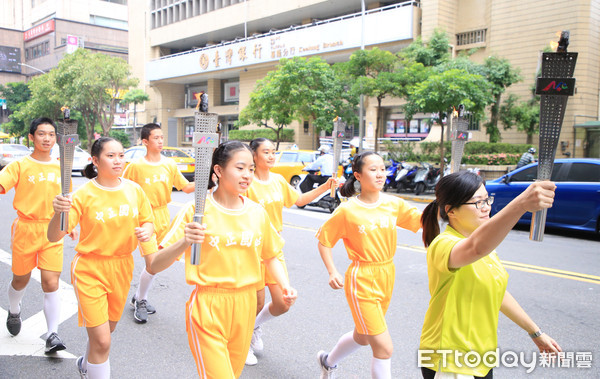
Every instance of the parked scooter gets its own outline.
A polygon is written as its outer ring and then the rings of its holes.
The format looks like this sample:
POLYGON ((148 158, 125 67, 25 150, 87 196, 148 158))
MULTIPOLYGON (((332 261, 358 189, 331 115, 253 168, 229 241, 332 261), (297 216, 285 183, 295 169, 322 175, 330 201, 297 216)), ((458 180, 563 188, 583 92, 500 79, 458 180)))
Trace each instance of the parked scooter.
MULTIPOLYGON (((419 195, 423 193, 428 190, 434 189, 437 183, 441 177, 440 172, 440 168, 437 168, 430 164, 426 162, 421 162, 422 167, 418 169, 414 179, 415 189, 415 194, 419 195)), ((448 175, 450 172, 450 167, 446 164, 445 166, 444 175, 448 175)))
POLYGON ((396 179, 395 181, 396 176, 399 166, 399 162, 397 162, 392 159, 390 160, 391 164, 386 170, 386 180, 384 184, 383 189, 384 192, 388 190, 390 188, 396 188, 396 179))
POLYGON ((402 169, 397 173, 396 180, 396 187, 397 193, 401 193, 403 191, 410 191, 414 190, 415 185, 414 180, 417 170, 418 166, 413 166, 403 162, 402 165, 402 169))
POLYGON ((353 158, 352 156, 343 161, 342 165, 343 169, 343 175, 346 180, 350 178, 351 175, 352 177, 352 166, 353 158))
MULTIPOLYGON (((333 213, 336 208, 340 205, 341 201, 339 194, 339 191, 336 187, 335 198, 331 198, 329 190, 320 195, 316 198, 310 203, 304 206, 299 206, 300 209, 303 209, 307 206, 319 207, 325 209, 329 210, 330 213, 333 213)), ((306 180, 309 175, 317 175, 318 171, 306 171, 307 173, 300 176, 300 180, 297 185, 296 189, 302 193, 308 192, 313 189, 318 187, 327 180, 315 182, 311 188, 306 188, 307 186, 303 184, 306 180)))

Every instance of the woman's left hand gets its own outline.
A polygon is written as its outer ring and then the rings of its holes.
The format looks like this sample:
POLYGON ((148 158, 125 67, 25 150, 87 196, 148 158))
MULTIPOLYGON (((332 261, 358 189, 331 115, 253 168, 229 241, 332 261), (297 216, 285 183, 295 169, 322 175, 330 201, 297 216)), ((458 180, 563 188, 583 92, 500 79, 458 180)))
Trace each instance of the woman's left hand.
POLYGON ((285 304, 289 306, 293 305, 293 304, 297 298, 297 292, 294 288, 290 287, 284 287, 283 290, 283 299, 285 304))
POLYGON ((135 230, 135 234, 137 238, 140 242, 147 242, 150 240, 151 236, 151 235, 148 230, 142 227, 136 227, 135 230))
POLYGON ((561 348, 556 341, 546 334, 545 333, 537 337, 532 339, 535 344, 536 344, 538 348, 541 353, 549 353, 547 354, 562 352, 561 348))

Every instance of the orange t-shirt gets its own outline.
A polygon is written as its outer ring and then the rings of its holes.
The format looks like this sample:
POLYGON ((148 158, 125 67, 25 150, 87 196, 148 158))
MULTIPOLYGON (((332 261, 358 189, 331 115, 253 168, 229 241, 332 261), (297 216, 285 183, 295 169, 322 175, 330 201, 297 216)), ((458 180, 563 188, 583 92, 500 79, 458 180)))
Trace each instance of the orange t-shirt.
POLYGON ((55 196, 61 193, 61 174, 60 165, 56 160, 45 162, 36 160, 29 155, 7 165, 0 173, 0 184, 4 189, 4 193, 15 187, 15 193, 13 205, 19 217, 25 220, 50 220, 54 213, 52 202, 55 196))
POLYGON ((283 230, 282 210, 284 206, 288 208, 295 204, 300 194, 290 185, 286 182, 282 175, 270 172, 268 181, 261 181, 255 177, 245 195, 252 200, 258 203, 264 207, 268 214, 271 222, 279 233, 283 230))
MULTIPOLYGON (((261 260, 267 260, 277 255, 282 249, 284 242, 269 220, 267 213, 262 207, 243 196, 244 206, 239 209, 227 209, 218 204, 210 193, 206 200, 205 210, 202 223, 207 225, 204 242, 201 246, 200 255, 200 264, 196 266, 190 263, 191 247, 186 250, 185 255, 187 284, 234 289, 262 283, 261 260)), ((176 216, 171 228, 161 243, 162 247, 167 247, 184 237, 184 229, 186 224, 193 221, 195 210, 193 201, 186 204, 176 216)))
POLYGON ((119 186, 110 188, 102 186, 92 179, 74 192, 72 198, 72 206, 69 212, 69 232, 79 223, 81 228, 79 242, 74 249, 82 254, 93 254, 101 256, 121 256, 131 254, 139 244, 144 255, 153 253, 157 251, 156 238, 154 233, 150 242, 140 243, 135 235, 135 228, 147 222, 153 222, 153 215, 149 200, 139 185, 127 179, 122 179, 119 186))
POLYGON ((416 208, 408 206, 404 200, 392 196, 381 194, 379 200, 373 204, 367 204, 354 197, 339 206, 328 220, 321 226, 316 235, 320 243, 327 247, 333 247, 339 239, 343 240, 350 260, 365 262, 383 262, 391 260, 395 255, 397 239, 396 226, 416 232, 421 228, 421 212, 416 208))
POLYGON ((165 206, 171 201, 172 188, 174 187, 180 190, 189 182, 178 169, 176 163, 172 159, 161 157, 161 161, 156 163, 148 161, 143 157, 129 164, 123 173, 123 177, 133 181, 140 185, 146 194, 153 208, 165 206))

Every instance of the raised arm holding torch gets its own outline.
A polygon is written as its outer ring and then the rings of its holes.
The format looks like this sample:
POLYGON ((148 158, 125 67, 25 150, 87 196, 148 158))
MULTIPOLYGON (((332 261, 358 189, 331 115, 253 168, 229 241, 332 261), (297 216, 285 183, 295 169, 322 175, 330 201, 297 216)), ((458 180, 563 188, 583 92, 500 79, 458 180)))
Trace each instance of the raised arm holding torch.
MULTIPOLYGON (((334 120, 334 127, 332 132, 333 146, 333 159, 332 178, 337 178, 338 167, 340 160, 345 127, 344 123, 342 121, 341 117, 337 116, 334 120)), ((331 198, 335 199, 336 190, 335 186, 335 182, 333 182, 330 194, 331 198)))
MULTIPOLYGON (((70 119, 70 109, 65 106, 60 109, 63 113, 63 119, 57 121, 57 142, 59 147, 61 174, 61 185, 62 195, 66 197, 69 193, 71 180, 75 146, 79 143, 79 137, 77 131, 78 121, 70 119)), ((61 212, 60 217, 60 230, 68 232, 68 212, 61 212)))
MULTIPOLYGON (((208 96, 204 93, 199 94, 195 115, 195 130, 193 134, 193 144, 195 151, 195 207, 194 222, 202 223, 209 181, 210 169, 213 150, 219 145, 219 138, 217 132, 218 115, 214 113, 205 113, 208 109, 208 96)), ((190 261, 192 265, 200 265, 200 244, 194 243, 191 248, 191 257, 190 261)))

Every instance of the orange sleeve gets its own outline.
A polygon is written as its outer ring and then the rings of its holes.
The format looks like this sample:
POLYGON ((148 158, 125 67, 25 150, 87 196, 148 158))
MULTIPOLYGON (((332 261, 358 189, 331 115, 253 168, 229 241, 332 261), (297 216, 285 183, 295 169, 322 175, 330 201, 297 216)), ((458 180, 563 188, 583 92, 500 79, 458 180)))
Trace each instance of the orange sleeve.
POLYGON ((345 237, 346 233, 346 224, 344 214, 344 207, 340 205, 334 212, 330 218, 321 226, 317 232, 316 236, 320 243, 326 247, 333 248, 337 242, 339 240, 345 237))
POLYGON ((403 199, 399 199, 398 217, 397 215, 396 226, 415 232, 422 228, 421 222, 421 218, 422 212, 415 207, 410 207, 403 199))

